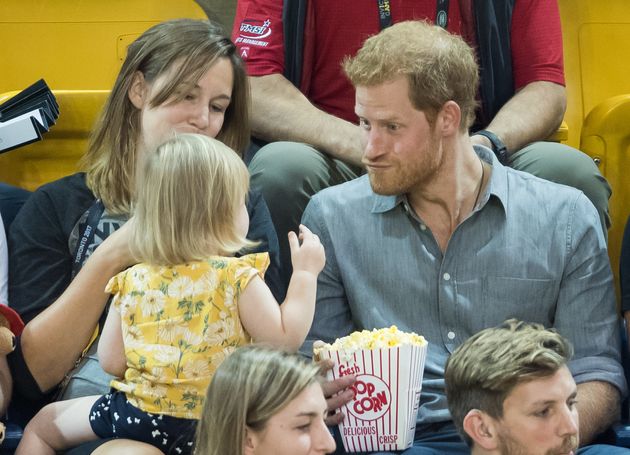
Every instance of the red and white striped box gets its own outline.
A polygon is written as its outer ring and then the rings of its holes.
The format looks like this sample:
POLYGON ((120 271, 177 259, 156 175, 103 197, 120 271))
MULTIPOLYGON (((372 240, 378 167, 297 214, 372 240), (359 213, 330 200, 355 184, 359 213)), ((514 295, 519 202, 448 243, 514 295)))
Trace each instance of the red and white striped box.
POLYGON ((412 446, 415 431, 427 345, 423 338, 413 334, 424 343, 402 344, 392 347, 365 349, 338 349, 317 348, 316 356, 321 359, 331 358, 335 365, 328 373, 329 381, 348 374, 356 374, 356 381, 352 388, 355 394, 354 399, 342 407, 345 417, 339 428, 346 452, 392 451, 403 450, 412 446))

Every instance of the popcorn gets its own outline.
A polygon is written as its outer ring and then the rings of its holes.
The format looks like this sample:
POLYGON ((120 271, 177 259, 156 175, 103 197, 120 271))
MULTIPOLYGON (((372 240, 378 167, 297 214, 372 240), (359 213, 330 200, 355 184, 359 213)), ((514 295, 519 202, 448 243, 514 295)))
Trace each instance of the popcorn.
POLYGON ((346 452, 404 450, 412 445, 415 430, 427 344, 426 340, 418 334, 399 331, 396 326, 376 330, 355 332, 330 344, 318 343, 314 348, 314 357, 320 359, 331 358, 336 365, 327 373, 330 380, 349 374, 357 375, 353 386, 354 398, 342 408, 346 418, 339 426, 346 452))
POLYGON ((316 356, 321 350, 351 352, 362 349, 366 349, 370 350, 391 348, 407 344, 421 346, 427 345, 425 338, 413 332, 403 332, 398 330, 397 326, 393 325, 388 328, 358 331, 356 331, 345 337, 339 338, 332 344, 322 343, 313 349, 316 356))

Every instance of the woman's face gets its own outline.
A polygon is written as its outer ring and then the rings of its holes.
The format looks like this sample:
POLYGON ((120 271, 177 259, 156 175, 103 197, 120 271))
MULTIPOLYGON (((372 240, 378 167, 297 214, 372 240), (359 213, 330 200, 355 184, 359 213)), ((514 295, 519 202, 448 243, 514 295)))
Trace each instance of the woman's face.
POLYGON ((335 443, 323 420, 327 411, 326 404, 321 387, 317 382, 310 386, 288 404, 280 411, 269 419, 264 429, 259 432, 247 431, 247 439, 244 451, 245 455, 310 455, 332 453, 335 449, 335 443))
POLYGON ((223 125, 225 113, 231 101, 233 82, 233 70, 229 58, 222 57, 197 81, 196 85, 185 93, 181 100, 168 100, 160 106, 150 107, 150 101, 172 75, 168 72, 158 77, 151 83, 147 83, 140 77, 133 85, 129 93, 130 100, 141 112, 141 141, 139 148, 145 150, 151 150, 171 137, 175 133, 191 133, 202 134, 213 138, 217 136, 223 125))

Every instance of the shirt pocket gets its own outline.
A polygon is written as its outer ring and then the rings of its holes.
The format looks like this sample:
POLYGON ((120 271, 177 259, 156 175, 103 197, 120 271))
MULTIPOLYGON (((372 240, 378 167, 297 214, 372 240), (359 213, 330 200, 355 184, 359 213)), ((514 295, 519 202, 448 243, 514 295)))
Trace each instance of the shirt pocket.
POLYGON ((489 276, 483 280, 483 298, 481 315, 483 313, 483 328, 497 325, 508 319, 513 318, 529 322, 537 322, 549 326, 553 324, 558 294, 557 280, 551 279, 538 279, 514 277, 499 277, 489 276))

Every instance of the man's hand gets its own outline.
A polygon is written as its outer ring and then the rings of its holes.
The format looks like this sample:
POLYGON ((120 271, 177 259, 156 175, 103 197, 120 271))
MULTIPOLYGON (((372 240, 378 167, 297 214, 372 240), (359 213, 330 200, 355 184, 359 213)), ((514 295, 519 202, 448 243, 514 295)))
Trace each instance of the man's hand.
MULTIPOLYGON (((328 426, 332 426, 337 425, 342 422, 345 416, 340 410, 342 406, 352 400, 354 396, 354 391, 350 388, 354 383, 356 379, 354 375, 345 375, 337 379, 330 381, 325 379, 321 384, 324 395, 326 399, 328 411, 328 416, 325 421, 328 426)), ((327 372, 333 368, 334 364, 331 360, 326 359, 318 361, 323 376, 325 376, 327 372)), ((314 347, 320 342, 315 342, 314 347)))

